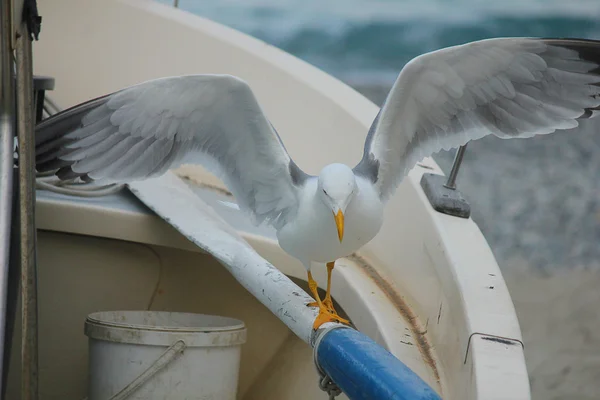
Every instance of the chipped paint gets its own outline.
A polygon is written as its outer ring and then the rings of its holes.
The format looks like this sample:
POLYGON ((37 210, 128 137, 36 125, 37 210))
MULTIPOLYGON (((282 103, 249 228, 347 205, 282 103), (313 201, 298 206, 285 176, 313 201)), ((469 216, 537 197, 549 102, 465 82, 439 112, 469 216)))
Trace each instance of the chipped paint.
POLYGON ((348 259, 356 263, 372 280, 382 291, 409 324, 415 343, 421 354, 425 363, 429 365, 438 384, 440 383, 440 377, 436 362, 431 347, 426 336, 427 330, 423 329, 418 318, 402 297, 384 277, 363 257, 357 253, 353 253, 348 259))

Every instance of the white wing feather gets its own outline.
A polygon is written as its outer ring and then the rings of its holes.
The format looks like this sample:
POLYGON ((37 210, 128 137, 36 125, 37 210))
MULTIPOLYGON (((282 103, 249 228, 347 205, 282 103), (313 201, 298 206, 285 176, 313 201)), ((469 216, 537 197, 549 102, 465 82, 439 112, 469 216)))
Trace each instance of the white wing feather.
POLYGON ((423 158, 443 149, 454 148, 492 133, 501 138, 525 138, 578 126, 578 119, 592 117, 600 108, 600 42, 595 41, 560 39, 552 40, 520 38, 500 38, 480 41, 436 51, 415 58, 404 67, 389 94, 367 137, 363 159, 355 168, 355 172, 369 177, 375 184, 382 198, 387 199, 410 169, 423 158))
POLYGON ((37 170, 60 168, 57 175, 63 178, 81 177, 101 182, 124 182, 157 176, 186 162, 202 164, 220 176, 234 195, 241 208, 252 213, 258 222, 266 220, 278 228, 297 210, 298 181, 305 176, 293 163, 274 129, 264 114, 249 86, 239 78, 223 75, 197 75, 158 79, 130 87, 100 99, 90 106, 86 104, 58 115, 42 122, 37 128, 37 170), (60 132, 66 125, 69 130, 60 132), (76 122, 67 122, 75 117, 76 122))

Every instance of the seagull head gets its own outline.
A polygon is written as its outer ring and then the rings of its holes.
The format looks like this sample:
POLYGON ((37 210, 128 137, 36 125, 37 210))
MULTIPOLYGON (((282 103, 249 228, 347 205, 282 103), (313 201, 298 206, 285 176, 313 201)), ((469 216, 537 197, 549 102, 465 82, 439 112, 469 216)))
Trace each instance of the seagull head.
POLYGON ((341 164, 331 164, 322 169, 318 177, 318 191, 317 196, 319 196, 326 206, 331 209, 337 228, 339 241, 342 242, 344 231, 344 215, 347 207, 353 198, 357 190, 356 178, 352 170, 348 166, 341 164))

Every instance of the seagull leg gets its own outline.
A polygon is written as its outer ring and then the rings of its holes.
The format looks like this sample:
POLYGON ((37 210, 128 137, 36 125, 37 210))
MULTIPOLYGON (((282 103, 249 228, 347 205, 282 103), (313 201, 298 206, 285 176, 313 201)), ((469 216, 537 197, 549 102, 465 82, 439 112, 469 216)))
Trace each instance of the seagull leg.
POLYGON ((327 288, 325 297, 323 301, 323 303, 333 314, 337 315, 337 311, 336 313, 332 300, 331 295, 331 282, 332 272, 334 268, 334 263, 336 262, 331 262, 327 263, 327 274, 328 278, 327 283, 327 288))
MULTIPOLYGON (((330 262, 326 264, 327 266, 328 275, 326 295, 322 303, 325 306, 329 309, 332 314, 338 315, 334 307, 331 296, 331 284, 332 272, 334 268, 334 262, 330 262)), ((308 306, 314 307, 318 307, 318 303, 316 301, 308 304, 308 306)))
POLYGON ((320 300, 320 298, 317 291, 318 284, 316 282, 313 278, 310 269, 308 272, 308 282, 309 288, 313 296, 316 300, 316 301, 308 303, 306 307, 317 307, 321 308, 322 304, 320 300), (313 287, 314 285, 314 289, 313 291, 313 287))
POLYGON ((343 324, 349 324, 349 321, 346 320, 333 313, 322 303, 318 294, 316 281, 314 280, 310 271, 308 271, 308 280, 309 288, 313 295, 316 300, 317 305, 319 309, 319 313, 317 317, 314 322, 313 327, 314 330, 318 329, 322 324, 329 322, 339 322, 343 324))

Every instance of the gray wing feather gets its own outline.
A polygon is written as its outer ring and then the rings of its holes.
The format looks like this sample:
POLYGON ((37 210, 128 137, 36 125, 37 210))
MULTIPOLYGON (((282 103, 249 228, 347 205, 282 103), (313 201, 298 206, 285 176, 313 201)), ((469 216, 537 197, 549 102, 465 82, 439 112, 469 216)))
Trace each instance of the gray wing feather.
POLYGON ((293 163, 275 130, 265 116, 249 86, 239 78, 223 75, 195 75, 154 80, 130 87, 65 111, 42 122, 36 127, 37 167, 39 171, 58 170, 56 175, 64 179, 77 177, 102 182, 124 182, 157 176, 184 163, 200 163, 222 178, 242 208, 254 215, 257 222, 268 221, 276 227, 281 227, 297 210, 299 186, 303 184, 307 176, 293 163))
POLYGON ((387 199, 416 162, 433 153, 457 147, 490 134, 503 138, 525 138, 576 127, 580 119, 591 118, 600 112, 600 42, 591 40, 561 39, 499 38, 480 41, 440 50, 417 57, 404 67, 373 124, 365 143, 363 158, 354 169, 356 173, 368 177, 377 187, 382 199, 387 199))

